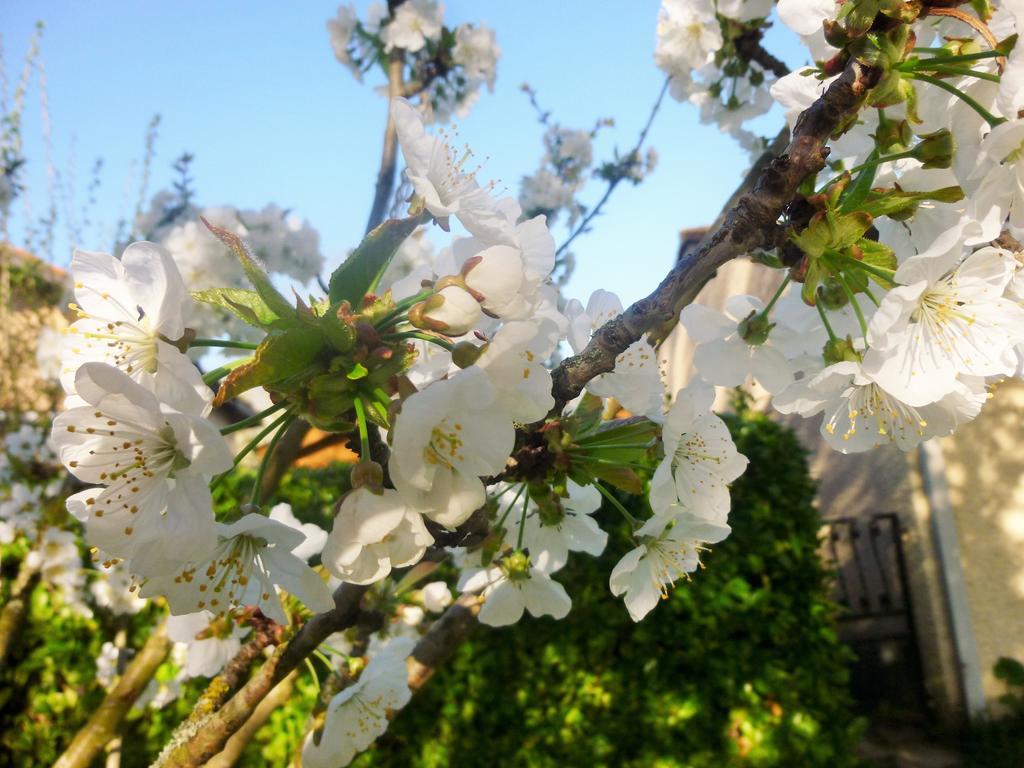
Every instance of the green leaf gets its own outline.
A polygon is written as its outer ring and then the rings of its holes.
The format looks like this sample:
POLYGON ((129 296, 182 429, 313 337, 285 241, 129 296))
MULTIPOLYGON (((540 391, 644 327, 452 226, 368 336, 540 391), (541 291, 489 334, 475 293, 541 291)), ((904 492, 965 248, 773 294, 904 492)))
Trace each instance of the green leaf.
POLYGON ((223 379, 213 404, 218 406, 247 390, 280 382, 314 368, 323 345, 322 337, 317 330, 304 327, 294 327, 281 333, 269 334, 258 347, 251 362, 235 369, 223 379))
POLYGON ((856 179, 847 189, 840 206, 839 210, 844 213, 857 210, 865 199, 870 191, 878 169, 878 149, 873 149, 867 159, 867 166, 861 170, 856 179))
POLYGON ((353 307, 360 308, 363 297, 374 290, 398 248, 418 226, 427 219, 423 214, 402 219, 389 219, 370 232, 362 242, 332 274, 329 283, 329 296, 332 306, 346 299, 353 307))
POLYGON ((940 202, 957 202, 963 199, 964 195, 963 190, 958 186, 951 186, 934 190, 917 192, 894 189, 880 191, 873 191, 868 195, 861 208, 875 217, 883 215, 896 218, 913 212, 920 202, 929 200, 940 202))
POLYGON ((643 483, 637 474, 630 468, 608 464, 599 464, 595 462, 587 464, 586 468, 594 478, 604 481, 627 493, 640 496, 643 492, 643 483))
POLYGON ((295 309, 287 299, 277 291, 266 272, 251 253, 243 241, 235 234, 214 225, 201 216, 200 218, 208 229, 223 243, 228 246, 239 260, 246 275, 268 308, 282 318, 295 317, 295 309))
POLYGON ((1024 664, 1017 660, 1007 657, 1001 657, 997 661, 993 668, 993 672, 996 678, 1001 680, 1010 686, 1019 687, 1024 687, 1024 664))
POLYGON ((213 288, 200 291, 192 292, 193 299, 226 309, 250 326, 266 329, 280 326, 280 318, 267 305, 257 292, 248 289, 232 288, 213 288))

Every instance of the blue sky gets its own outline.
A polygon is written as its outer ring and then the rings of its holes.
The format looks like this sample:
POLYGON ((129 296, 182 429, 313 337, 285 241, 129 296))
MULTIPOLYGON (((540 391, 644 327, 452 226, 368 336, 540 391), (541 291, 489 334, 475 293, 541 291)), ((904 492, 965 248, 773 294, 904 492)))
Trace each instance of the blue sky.
MULTIPOLYGON (((15 77, 37 18, 47 23, 42 48, 48 83, 55 163, 67 177, 72 159, 77 179, 76 205, 83 204, 89 169, 98 155, 105 163, 96 214, 110 232, 118 216, 132 213, 146 125, 154 112, 162 115, 150 192, 169 185, 173 159, 185 151, 195 154, 194 175, 200 204, 260 207, 273 201, 307 218, 321 232, 323 253, 333 265, 360 239, 371 201, 387 104, 373 91, 382 78, 374 72, 360 85, 334 60, 323 23, 336 9, 336 2, 281 3, 227 0, 218 3, 64 2, 15 3, 7 1, 0 22, 9 77, 15 77), (136 180, 130 201, 124 195, 134 162, 136 180)), ((540 102, 566 127, 588 128, 600 117, 614 117, 616 126, 602 133, 595 150, 598 158, 632 146, 663 81, 652 60, 658 0, 619 0, 604 3, 477 0, 449 0, 445 23, 483 22, 495 29, 503 52, 494 94, 484 93, 468 118, 459 122, 460 137, 488 160, 482 175, 515 193, 521 176, 538 166, 542 130, 519 86, 526 81, 538 90, 540 102)), ((591 234, 577 240, 578 269, 567 293, 584 299, 598 287, 613 289, 628 303, 650 292, 673 262, 680 229, 711 222, 747 165, 731 138, 697 122, 696 109, 667 99, 648 138, 661 157, 656 171, 639 187, 620 186, 591 234)), ((25 132, 29 198, 37 214, 47 205, 45 159, 37 89, 29 95, 25 132)), ((768 34, 772 49, 792 64, 802 63, 798 49, 782 29, 768 34)), ((66 264, 70 256, 67 235, 58 230, 53 261, 66 264)), ((604 189, 594 180, 584 196, 595 202, 604 189)), ((89 249, 109 248, 95 227, 89 249)), ((773 135, 782 118, 772 114, 762 130, 773 135)), ((14 239, 23 208, 15 204, 14 239)), ((557 241, 567 233, 556 227, 557 241)))

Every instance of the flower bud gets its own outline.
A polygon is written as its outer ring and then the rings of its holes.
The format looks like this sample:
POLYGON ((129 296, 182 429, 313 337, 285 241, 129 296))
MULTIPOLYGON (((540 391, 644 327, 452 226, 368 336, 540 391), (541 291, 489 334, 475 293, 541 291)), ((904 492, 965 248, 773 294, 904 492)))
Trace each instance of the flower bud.
POLYGON ((757 346, 764 344, 775 324, 771 323, 766 314, 753 311, 738 325, 738 331, 740 335, 748 345, 757 346))
POLYGON ((921 136, 922 141, 913 148, 913 157, 923 163, 923 167, 927 169, 939 168, 944 169, 950 167, 956 148, 955 140, 952 133, 946 129, 942 129, 933 133, 921 136))
POLYGON ((880 113, 878 128, 874 135, 876 146, 881 154, 887 154, 904 151, 911 144, 912 136, 909 124, 906 120, 895 120, 884 117, 884 113, 880 113))
POLYGON ((831 339, 824 345, 822 353, 826 364, 831 365, 836 363, 848 361, 857 362, 861 361, 861 356, 854 347, 852 339, 849 335, 846 339, 831 339))
POLYGON ((849 299, 841 283, 835 277, 828 277, 817 287, 817 301, 823 309, 833 311, 838 310, 847 305, 849 299))
POLYGON ((383 487, 383 469, 379 463, 365 458, 354 466, 351 472, 350 479, 352 488, 355 489, 362 487, 367 487, 372 493, 381 494, 383 487))
POLYGON ((462 341, 457 343, 451 353, 454 364, 463 369, 474 365, 486 349, 487 345, 478 345, 468 341, 462 341))
POLYGON ((410 323, 417 327, 427 330, 444 333, 451 336, 463 335, 472 329, 481 316, 481 308, 475 298, 465 290, 455 285, 450 285, 411 308, 408 315, 410 323))

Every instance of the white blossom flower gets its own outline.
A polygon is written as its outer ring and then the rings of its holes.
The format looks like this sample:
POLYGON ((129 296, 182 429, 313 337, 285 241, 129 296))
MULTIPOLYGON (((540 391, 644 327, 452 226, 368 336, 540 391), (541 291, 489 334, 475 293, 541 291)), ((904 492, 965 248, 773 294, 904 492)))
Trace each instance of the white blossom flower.
POLYGON ((548 615, 556 619, 565 618, 571 607, 571 600, 562 585, 550 578, 549 573, 534 565, 521 555, 513 555, 494 567, 469 570, 463 573, 459 583, 459 589, 464 592, 479 592, 486 600, 478 616, 480 623, 491 626, 506 626, 518 622, 525 611, 536 617, 548 615))
POLYGON ((683 508, 696 517, 724 524, 730 507, 728 485, 742 474, 749 461, 737 451, 725 423, 710 410, 714 397, 714 389, 698 383, 680 391, 667 415, 663 429, 664 458, 653 475, 650 487, 650 504, 657 517, 673 517, 683 508))
POLYGON ((82 491, 67 498, 67 509, 85 524, 89 542, 113 556, 137 560, 132 570, 155 568, 155 561, 175 551, 201 555, 212 546, 214 522, 208 479, 233 465, 231 453, 217 429, 205 419, 174 410, 118 369, 102 363, 87 363, 79 368, 74 388, 85 405, 61 413, 54 421, 53 438, 63 464, 81 481, 106 486, 82 491))
POLYGON ((252 512, 230 524, 217 524, 215 551, 208 557, 188 562, 170 574, 148 578, 142 589, 142 596, 164 595, 174 616, 207 610, 217 615, 223 615, 232 610, 247 605, 257 606, 270 618, 281 624, 289 623, 274 586, 282 588, 297 598, 316 614, 329 610, 335 606, 330 591, 318 574, 292 552, 305 541, 302 533, 284 524, 252 512))
POLYGON ((1024 238, 1024 139, 1024 119, 1014 119, 995 126, 981 142, 978 158, 969 176, 963 184, 968 200, 967 216, 981 224, 982 232, 974 242, 986 242, 998 237, 1005 224, 1014 238, 1024 238))
POLYGON ((720 27, 712 4, 706 0, 663 0, 657 24, 657 43, 655 53, 655 62, 670 75, 703 66, 723 44, 720 27))
POLYGON ((406 659, 415 646, 412 638, 394 638, 371 659, 358 680, 332 698, 327 709, 323 730, 318 741, 313 733, 308 736, 302 751, 302 768, 340 768, 347 765, 387 730, 390 714, 399 710, 407 704, 412 695, 408 685, 406 659))
POLYGON ((910 406, 887 392, 855 360, 831 364, 815 376, 803 387, 791 387, 776 397, 772 404, 782 413, 796 412, 808 417, 824 411, 821 433, 830 447, 842 453, 862 452, 879 445, 892 443, 907 452, 929 438, 950 434, 958 424, 974 418, 987 398, 983 380, 963 379, 958 382, 957 388, 938 402, 918 407, 910 406))
POLYGON ((422 559, 426 549, 434 540, 426 528, 420 512, 406 504, 397 490, 385 489, 378 495, 363 486, 354 490, 345 497, 339 508, 322 554, 322 561, 325 568, 344 582, 359 584, 371 584, 388 575, 392 569, 411 565, 422 559))
POLYGON ((464 289, 456 285, 447 285, 416 306, 410 316, 417 325, 452 336, 459 336, 469 332, 477 325, 483 313, 477 299, 464 289))
POLYGON ((442 525, 453 527, 467 519, 485 500, 484 486, 479 477, 495 474, 502 470, 514 444, 514 431, 511 417, 495 403, 496 394, 484 371, 471 367, 446 380, 435 382, 406 400, 393 428, 393 448, 389 465, 391 477, 396 487, 408 503, 442 525))
POLYGON ((427 134, 420 113, 408 102, 397 98, 392 100, 391 113, 394 120, 400 146, 406 162, 406 175, 415 192, 431 215, 447 228, 448 217, 455 215, 470 233, 490 242, 497 243, 510 239, 513 228, 496 203, 475 179, 475 171, 466 172, 465 165, 472 157, 472 151, 457 152, 442 138, 436 138, 427 134))
POLYGON ((33 549, 29 552, 24 561, 29 568, 39 571, 42 581, 59 589, 64 602, 81 615, 90 616, 92 612, 84 602, 83 588, 85 584, 85 573, 78 545, 78 538, 73 532, 48 526, 42 534, 33 549))
POLYGON ((201 413, 208 408, 212 393, 189 358, 169 343, 182 337, 185 330, 185 319, 192 302, 181 276, 170 256, 151 243, 139 242, 128 246, 120 260, 103 253, 75 251, 70 268, 74 277, 76 303, 73 307, 80 318, 67 329, 69 338, 60 381, 68 393, 75 393, 75 374, 82 363, 93 361, 112 364, 156 394, 159 399, 187 412, 201 413))
POLYGON ((167 620, 167 635, 172 641, 186 646, 183 669, 184 677, 215 677, 239 651, 245 632, 232 621, 219 618, 209 611, 201 611, 194 613, 169 616, 167 620))
POLYGON ((41 490, 20 482, 13 482, 0 502, 0 544, 10 544, 18 535, 27 535, 32 537, 41 519, 41 490))
POLYGON ((487 374, 495 390, 497 403, 507 411, 515 422, 530 423, 542 419, 554 406, 551 375, 544 363, 554 351, 558 341, 557 327, 549 319, 538 323, 527 321, 514 321, 505 323, 485 346, 475 365, 487 374))
POLYGON ((139 596, 135 580, 125 563, 119 559, 108 556, 101 552, 96 552, 93 560, 99 564, 97 571, 98 577, 90 585, 90 592, 97 605, 106 609, 116 616, 131 616, 145 608, 148 603, 139 596))
POLYGON ((118 675, 118 664, 120 656, 120 650, 113 642, 105 641, 101 647, 100 655, 96 659, 96 680, 103 688, 108 690, 112 688, 115 680, 118 675))
POLYGON ((314 523, 303 523, 295 517, 290 504, 280 503, 271 508, 269 516, 272 520, 282 523, 302 533, 305 538, 303 542, 292 551, 295 556, 307 561, 314 556, 320 554, 326 542, 328 533, 314 523))
MULTIPOLYGON (((615 397, 628 411, 660 421, 663 409, 664 397, 658 365, 657 353, 646 339, 641 339, 633 344, 617 357, 614 371, 597 376, 587 384, 587 390, 593 394, 602 397, 615 397)), ((579 301, 574 299, 567 304, 566 313, 570 321, 569 342, 577 354, 584 349, 593 332, 624 311, 621 302, 614 293, 599 289, 592 294, 584 311, 579 301)))
POLYGON ((423 48, 427 41, 439 40, 442 27, 444 6, 433 0, 406 0, 395 10, 393 19, 381 28, 380 36, 385 45, 385 51, 389 52, 396 47, 414 53, 423 48))
POLYGON ((452 58, 455 63, 461 65, 467 78, 472 81, 481 81, 487 84, 488 90, 493 91, 497 62, 501 55, 501 50, 496 41, 495 32, 482 24, 476 25, 463 24, 456 28, 455 33, 456 42, 452 52, 452 58))
POLYGON ((337 60, 351 71, 354 77, 361 82, 362 78, 362 73, 357 65, 353 61, 349 51, 349 47, 353 33, 358 23, 358 17, 354 6, 350 3, 346 5, 339 5, 336 16, 327 20, 326 25, 329 35, 330 43, 337 60))
POLYGON ((769 393, 781 392, 793 379, 793 371, 787 358, 775 346, 774 341, 781 329, 772 328, 763 339, 756 333, 749 339, 743 337, 742 324, 748 318, 764 310, 764 304, 754 296, 732 296, 727 300, 724 314, 701 304, 690 304, 681 311, 680 320, 690 338, 697 346, 694 355, 694 366, 707 382, 720 386, 735 387, 744 383, 748 375, 752 376, 769 393))
POLYGON ((894 397, 909 406, 922 406, 939 400, 957 388, 959 376, 1013 375, 1017 362, 1014 347, 1024 339, 1024 311, 1019 304, 1003 295, 1017 268, 1017 262, 1009 252, 988 246, 975 252, 952 270, 944 271, 941 260, 916 256, 899 267, 897 279, 910 284, 896 287, 886 295, 871 320, 868 336, 869 349, 864 359, 863 371, 894 397))
MULTIPOLYGON (((522 541, 524 548, 529 551, 531 560, 546 571, 553 572, 566 566, 569 551, 579 551, 595 556, 600 555, 606 546, 608 535, 599 526, 591 515, 600 508, 602 499, 600 492, 593 485, 581 486, 570 480, 568 486, 568 498, 558 500, 558 513, 553 514, 533 504, 525 519, 522 541)), ((508 528, 504 540, 513 547, 518 541, 522 516, 514 509, 507 519, 508 528)))
POLYGON ((639 546, 627 553, 614 568, 610 577, 610 589, 614 596, 625 595, 624 602, 633 621, 641 621, 657 604, 659 599, 667 598, 667 588, 680 578, 696 570, 700 563, 700 552, 706 544, 716 543, 727 537, 731 529, 723 523, 701 520, 684 514, 671 519, 660 521, 661 530, 648 529, 639 546))

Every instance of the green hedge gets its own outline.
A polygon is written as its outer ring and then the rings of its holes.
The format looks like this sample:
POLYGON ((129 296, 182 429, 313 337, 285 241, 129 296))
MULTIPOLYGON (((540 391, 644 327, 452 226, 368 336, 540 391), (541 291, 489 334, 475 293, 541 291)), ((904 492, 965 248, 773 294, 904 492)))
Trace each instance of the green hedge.
MULTIPOLYGON (((606 580, 614 564, 631 546, 620 529, 601 558, 575 557, 559 577, 573 598, 573 610, 565 620, 525 620, 510 630, 481 629, 396 720, 379 745, 354 763, 362 768, 392 766, 610 766, 705 767, 740 766, 843 766, 856 764, 854 748, 861 726, 852 714, 847 685, 849 654, 834 632, 834 606, 828 602, 826 573, 816 553, 820 523, 802 449, 791 432, 756 414, 728 419, 739 450, 750 458, 750 467, 733 488, 732 536, 705 557, 705 567, 639 624, 633 625, 621 602, 609 594, 606 580)), ((601 512, 606 527, 612 519, 607 508, 601 512)))
MULTIPOLYGON (((733 536, 705 557, 707 567, 677 589, 643 622, 635 626, 606 586, 610 569, 629 546, 623 529, 613 533, 607 554, 600 559, 578 556, 559 576, 573 597, 573 612, 562 622, 527 619, 510 630, 481 630, 402 712, 378 747, 355 762, 363 768, 391 766, 688 766, 850 766, 858 729, 845 688, 849 655, 832 629, 833 608, 826 600, 825 574, 815 552, 819 523, 801 449, 790 432, 755 414, 729 420, 740 450, 752 460, 747 474, 733 487, 733 536)), ((95 683, 93 661, 103 639, 113 634, 101 617, 86 620, 72 615, 49 590, 39 587, 12 662, 0 671, 0 765, 49 766, 103 696, 95 683)), ((316 689, 307 674, 297 681, 301 696, 277 711, 246 752, 240 766, 284 765, 293 753, 316 689)), ((149 765, 200 689, 203 681, 191 681, 182 698, 163 709, 133 712, 124 725, 123 768, 149 765)), ((344 468, 322 471, 299 470, 283 485, 276 501, 289 501, 300 518, 325 524, 332 503, 348 485, 344 468)), ((249 478, 227 481, 218 492, 219 506, 247 496, 249 478)), ((132 620, 132 646, 141 645, 148 616, 132 620)), ((616 526, 611 509, 601 511, 604 526, 616 526)), ((15 565, 18 556, 8 548, 5 570, 15 565)))

